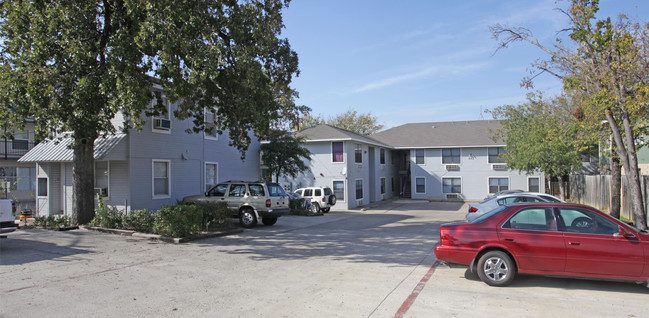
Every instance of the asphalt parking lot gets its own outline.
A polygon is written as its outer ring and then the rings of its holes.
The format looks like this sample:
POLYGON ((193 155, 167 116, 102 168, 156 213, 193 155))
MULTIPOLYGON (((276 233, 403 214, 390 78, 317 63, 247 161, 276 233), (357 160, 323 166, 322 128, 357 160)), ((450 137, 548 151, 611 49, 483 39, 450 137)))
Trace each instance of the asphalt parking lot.
POLYGON ((450 267, 435 260, 433 248, 439 237, 439 224, 463 218, 467 207, 459 203, 444 203, 409 201, 390 201, 363 211, 332 212, 318 217, 286 216, 270 227, 262 226, 232 236, 213 238, 177 245, 84 230, 56 232, 37 229, 16 231, 0 241, 0 317, 84 317, 92 315, 106 317, 480 317, 490 315, 506 317, 647 317, 649 312, 649 288, 634 284, 531 276, 519 276, 510 287, 502 288, 490 287, 467 274, 466 267, 450 267))

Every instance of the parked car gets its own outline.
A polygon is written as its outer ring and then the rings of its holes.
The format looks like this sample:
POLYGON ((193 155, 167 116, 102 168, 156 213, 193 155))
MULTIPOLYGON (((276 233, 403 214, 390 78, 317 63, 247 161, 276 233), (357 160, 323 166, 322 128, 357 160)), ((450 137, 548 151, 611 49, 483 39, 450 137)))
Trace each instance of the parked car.
POLYGON ((564 201, 551 195, 543 193, 519 192, 521 193, 504 194, 484 201, 480 203, 470 204, 469 207, 468 212, 465 217, 467 221, 471 221, 484 214, 500 206, 513 203, 534 202, 564 202, 564 201))
POLYGON ((309 199, 317 212, 321 211, 325 213, 329 212, 331 207, 333 207, 336 203, 336 197, 333 193, 331 189, 327 187, 307 187, 298 189, 294 192, 304 198, 309 199))
POLYGON ((15 231, 18 226, 15 221, 16 220, 14 215, 16 211, 16 207, 14 201, 10 199, 0 199, 0 234, 4 234, 9 233, 15 231))
POLYGON ((484 198, 484 200, 486 200, 499 196, 509 194, 519 193, 525 191, 518 189, 510 189, 508 190, 503 190, 498 192, 494 194, 491 194, 484 198))
POLYGON ((264 225, 274 225, 279 217, 290 213, 289 204, 289 198, 280 185, 275 183, 236 181, 226 181, 228 182, 220 183, 201 195, 190 196, 183 198, 183 202, 209 201, 220 202, 226 202, 229 209, 233 211, 233 217, 238 217, 242 226, 247 228, 251 228, 256 226, 260 219, 264 225))
POLYGON ((299 207, 303 210, 307 210, 313 212, 311 213, 316 213, 319 211, 315 211, 314 207, 311 203, 310 200, 307 200, 296 193, 292 193, 288 192, 286 193, 291 201, 298 201, 300 202, 299 207))
POLYGON ((476 271, 482 281, 491 286, 504 286, 509 284, 518 273, 634 281, 640 283, 647 284, 649 277, 649 234, 588 206, 563 203, 528 203, 503 206, 479 217, 470 223, 443 224, 440 228, 440 241, 435 247, 435 254, 438 260, 470 266, 470 271, 476 271))

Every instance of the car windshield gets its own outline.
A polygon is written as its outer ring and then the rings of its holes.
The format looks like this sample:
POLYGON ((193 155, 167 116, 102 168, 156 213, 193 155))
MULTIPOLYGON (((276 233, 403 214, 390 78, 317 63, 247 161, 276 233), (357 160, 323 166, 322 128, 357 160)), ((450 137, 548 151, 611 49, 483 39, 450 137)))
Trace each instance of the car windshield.
POLYGON ((482 215, 470 222, 471 223, 480 223, 488 219, 489 219, 495 215, 507 209, 507 206, 501 206, 482 215))
POLYGON ((276 184, 268 184, 267 188, 268 186, 269 195, 275 197, 280 196, 284 196, 285 194, 285 193, 282 187, 276 184))

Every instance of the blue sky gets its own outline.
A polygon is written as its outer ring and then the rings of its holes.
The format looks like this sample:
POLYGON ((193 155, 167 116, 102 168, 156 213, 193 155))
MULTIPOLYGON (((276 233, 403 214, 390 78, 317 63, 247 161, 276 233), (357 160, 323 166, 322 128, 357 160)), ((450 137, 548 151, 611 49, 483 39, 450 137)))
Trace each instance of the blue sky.
MULTIPOLYGON (((567 18, 554 8, 567 8, 567 1, 541 0, 536 1, 502 0, 443 1, 439 0, 293 0, 284 12, 285 28, 281 36, 288 38, 299 57, 300 76, 294 79, 293 86, 301 94, 296 104, 309 106, 315 115, 322 114, 326 117, 352 109, 362 113, 372 113, 385 128, 416 122, 454 121, 490 119, 483 111, 503 104, 518 104, 525 101, 526 90, 520 87, 521 79, 527 75, 530 64, 538 58, 546 57, 542 51, 525 43, 518 43, 496 53, 497 43, 491 36, 488 27, 497 23, 528 28, 544 43, 551 45, 559 30, 568 26, 567 18)), ((649 0, 601 0, 599 17, 616 16, 622 12, 639 21, 649 22, 649 0)), ((557 93, 561 88, 561 82, 548 75, 537 78, 535 89, 557 93)))

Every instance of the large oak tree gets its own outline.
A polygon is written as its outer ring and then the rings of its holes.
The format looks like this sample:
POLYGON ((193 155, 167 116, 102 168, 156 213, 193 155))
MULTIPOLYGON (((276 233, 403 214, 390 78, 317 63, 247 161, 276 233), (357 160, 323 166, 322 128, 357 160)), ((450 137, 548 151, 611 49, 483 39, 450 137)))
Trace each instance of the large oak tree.
POLYGON ((253 131, 262 139, 283 117, 296 119, 298 110, 293 101, 296 93, 289 85, 298 72, 297 54, 291 49, 288 40, 280 37, 283 26, 281 11, 288 5, 289 0, 154 0, 41 0, 31 1, 9 0, 0 3, 0 124, 21 128, 26 118, 34 118, 38 137, 55 137, 67 132, 73 139, 73 222, 81 224, 89 222, 94 214, 93 182, 94 178, 93 163, 94 141, 101 136, 114 133, 116 129, 111 122, 120 111, 126 116, 122 126, 125 131, 141 128, 145 117, 163 111, 161 92, 153 90, 154 78, 170 101, 180 103, 174 114, 178 119, 193 119, 193 132, 214 128, 219 133, 230 130, 231 144, 244 153, 251 140, 248 132, 253 131), (207 109, 216 114, 206 126, 204 113, 207 109), (158 101, 154 107, 147 107, 155 96, 158 101))

